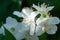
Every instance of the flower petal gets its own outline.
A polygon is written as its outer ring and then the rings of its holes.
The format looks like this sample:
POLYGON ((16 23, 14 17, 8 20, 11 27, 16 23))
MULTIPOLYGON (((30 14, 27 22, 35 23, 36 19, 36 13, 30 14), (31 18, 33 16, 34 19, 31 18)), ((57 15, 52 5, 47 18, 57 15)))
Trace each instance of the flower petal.
POLYGON ((49 6, 48 8, 47 6, 47 11, 51 11, 54 7, 55 6, 49 6))
POLYGON ((35 28, 35 24, 33 22, 30 26, 30 35, 34 35, 35 28))
POLYGON ((34 4, 33 5, 32 7, 39 11, 40 10, 40 6, 38 6, 34 4))
POLYGON ((18 23, 16 19, 9 17, 6 19, 6 24, 4 24, 4 27, 9 31, 12 33, 14 30, 15 32, 15 27, 18 23))
POLYGON ((36 22, 37 24, 38 25, 46 21, 48 18, 38 18, 36 22))
POLYGON ((23 13, 18 11, 14 11, 13 14, 19 17, 23 17, 23 13))
POLYGON ((24 38, 25 36, 25 32, 29 29, 24 25, 26 24, 21 23, 17 22, 19 23, 13 28, 16 30, 13 31, 9 30, 16 39, 16 40, 20 40, 24 38))
POLYGON ((42 30, 43 25, 41 24, 42 25, 37 25, 36 30, 36 35, 39 36, 43 34, 44 32, 42 30))
POLYGON ((3 25, 0 29, 0 34, 1 34, 5 35, 3 25))
POLYGON ((15 31, 11 33, 15 36, 15 38, 18 40, 19 38, 19 40, 24 38, 25 37, 25 33, 28 29, 28 27, 24 26, 26 25, 22 23, 18 23, 15 27, 15 31))
POLYGON ((60 22, 59 18, 57 17, 49 17, 47 21, 50 23, 55 24, 59 24, 60 22))
POLYGON ((25 26, 27 25, 23 23, 18 23, 16 28, 15 26, 16 31, 17 30, 19 30, 19 32, 23 32, 29 30, 29 27, 25 26))
POLYGON ((31 17, 34 22, 35 17, 39 14, 37 11, 33 11, 35 12, 32 12, 30 17, 31 17))
POLYGON ((26 16, 30 16, 31 12, 33 12, 33 10, 27 7, 25 8, 23 8, 22 11, 26 16))
POLYGON ((50 29, 46 29, 46 32, 49 34, 55 34, 57 30, 57 26, 55 25, 51 25, 48 27, 52 27, 50 29))
POLYGON ((13 27, 17 25, 17 20, 11 17, 7 17, 6 21, 6 25, 9 25, 7 26, 12 27, 13 25, 13 27))
POLYGON ((12 34, 15 36, 16 40, 19 40, 24 39, 25 35, 25 32, 17 32, 16 34, 12 34))

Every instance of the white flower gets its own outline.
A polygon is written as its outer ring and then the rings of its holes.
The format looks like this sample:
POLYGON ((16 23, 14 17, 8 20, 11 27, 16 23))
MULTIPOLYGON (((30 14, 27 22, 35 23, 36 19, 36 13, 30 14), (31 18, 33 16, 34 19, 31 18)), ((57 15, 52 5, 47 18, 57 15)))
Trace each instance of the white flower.
POLYGON ((54 8, 54 6, 51 6, 47 7, 47 4, 46 6, 44 2, 41 6, 38 6, 34 4, 33 5, 32 7, 36 9, 40 14, 46 14, 54 8))
POLYGON ((57 17, 48 17, 44 18, 41 18, 37 19, 36 23, 37 23, 36 33, 39 35, 42 33, 47 32, 49 34, 55 34, 57 30, 57 28, 56 24, 59 24, 60 22, 59 18, 57 17), (41 32, 40 33, 40 31, 41 31, 41 32))
POLYGON ((41 15, 39 19, 37 19, 36 23, 37 25, 36 30, 36 34, 39 35, 44 34, 42 33, 47 32, 49 34, 55 34, 57 30, 57 26, 54 24, 59 24, 60 21, 58 17, 50 17, 48 14, 48 12, 52 10, 54 7, 55 6, 51 6, 47 7, 48 6, 43 3, 41 6, 37 6, 34 4, 33 3, 33 8, 35 8, 41 15))
POLYGON ((25 36, 25 31, 29 28, 24 27, 25 25, 25 24, 17 22, 17 20, 13 18, 9 17, 7 17, 6 21, 6 25, 5 23, 4 26, 8 31, 12 33, 12 35, 17 39, 15 40, 20 40, 24 38, 25 36))
POLYGON ((19 16, 17 17, 22 17, 24 15, 20 14, 23 12, 15 11, 14 10, 13 14, 19 16))
POLYGON ((19 17, 21 16, 18 15, 23 15, 20 17, 23 17, 24 18, 22 23, 25 23, 27 27, 28 28, 30 29, 28 30, 27 31, 26 33, 25 36, 26 34, 25 39, 28 40, 39 40, 37 35, 34 34, 36 29, 34 28, 36 27, 35 22, 35 16, 37 16, 38 12, 36 11, 31 10, 33 9, 28 8, 24 8, 23 7, 22 12, 19 13, 20 12, 16 11, 15 10, 13 14, 18 16, 19 17), (18 12, 16 14, 14 13, 16 12, 18 12))
POLYGON ((0 29, 0 34, 1 34, 5 35, 4 28, 2 26, 0 29))
POLYGON ((33 9, 28 8, 24 8, 23 7, 22 12, 19 13, 18 11, 14 11, 13 14, 18 16, 19 18, 20 16, 23 17, 24 18, 23 23, 24 23, 28 26, 26 27, 29 27, 30 33, 30 35, 34 35, 35 25, 35 16, 39 13, 36 11, 31 10, 33 9), (16 12, 16 13, 15 14, 15 12, 16 12), (23 16, 21 16, 21 15, 22 15, 23 16))

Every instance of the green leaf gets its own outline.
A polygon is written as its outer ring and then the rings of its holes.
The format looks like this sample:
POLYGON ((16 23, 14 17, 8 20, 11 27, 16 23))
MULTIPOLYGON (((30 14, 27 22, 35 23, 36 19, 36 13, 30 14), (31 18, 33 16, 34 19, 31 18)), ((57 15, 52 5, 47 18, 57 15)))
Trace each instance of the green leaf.
POLYGON ((9 16, 10 16, 10 14, 14 13, 12 12, 17 10, 21 11, 21 8, 22 0, 17 0, 19 1, 14 2, 11 0, 0 0, 0 22, 3 21, 5 22, 6 17, 9 16))
POLYGON ((48 40, 47 35, 45 32, 44 34, 43 34, 38 38, 41 40, 48 40))
POLYGON ((0 22, 0 27, 1 29, 2 22, 0 22))
POLYGON ((38 14, 35 18, 35 21, 42 15, 38 14))
POLYGON ((0 40, 5 40, 5 36, 1 34, 0 35, 0 40))
POLYGON ((14 36, 4 27, 5 31, 6 39, 4 40, 16 40, 14 36))
POLYGON ((5 17, 7 16, 7 12, 6 14, 7 10, 7 9, 11 2, 11 0, 0 0, 0 22, 5 19, 5 17))

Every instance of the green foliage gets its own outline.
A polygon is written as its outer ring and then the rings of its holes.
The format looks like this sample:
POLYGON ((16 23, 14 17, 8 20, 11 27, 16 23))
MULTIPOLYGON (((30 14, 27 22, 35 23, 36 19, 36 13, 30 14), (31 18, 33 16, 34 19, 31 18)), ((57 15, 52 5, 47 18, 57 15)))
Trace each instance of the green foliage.
POLYGON ((48 40, 47 35, 45 32, 44 34, 43 34, 38 38, 41 40, 48 40))
POLYGON ((3 29, 5 29, 5 33, 6 37, 5 40, 16 40, 14 36, 5 28, 3 29))
POLYGON ((7 12, 7 9, 9 5, 11 2, 12 1, 6 0, 0 0, 0 22, 5 19, 5 17, 9 14, 5 13, 7 12))
POLYGON ((38 14, 35 18, 35 22, 40 16, 40 14, 38 14))
POLYGON ((0 27, 1 29, 2 22, 0 22, 0 27))
POLYGON ((0 40, 5 40, 5 36, 1 34, 0 35, 0 40))

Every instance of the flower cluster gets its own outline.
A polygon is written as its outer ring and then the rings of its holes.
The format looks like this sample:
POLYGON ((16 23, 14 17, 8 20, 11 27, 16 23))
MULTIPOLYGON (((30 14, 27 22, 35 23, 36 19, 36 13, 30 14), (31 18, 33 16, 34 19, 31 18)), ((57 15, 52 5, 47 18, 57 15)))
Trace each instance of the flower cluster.
MULTIPOLYGON (((36 9, 36 11, 32 10, 32 9, 27 7, 23 8, 21 12, 17 11, 14 11, 13 14, 19 17, 23 17, 23 21, 21 22, 19 22, 15 19, 11 17, 7 17, 6 20, 6 24, 5 22, 4 26, 10 33, 11 31, 11 33, 16 39, 17 40, 21 40, 25 38, 27 40, 39 40, 38 36, 39 36, 46 32, 46 33, 51 34, 55 34, 57 30, 57 28, 56 24, 59 24, 60 22, 59 18, 57 17, 53 17, 50 15, 49 14, 50 12, 48 11, 51 11, 54 7, 55 6, 51 6, 47 7, 44 2, 43 4, 40 5, 42 6, 38 6, 34 4, 31 6, 36 9), (35 22, 35 17, 39 14, 41 14, 41 15, 35 22)), ((5 36, 3 25, 2 26, 0 30, 0 34, 4 34, 5 36)))

